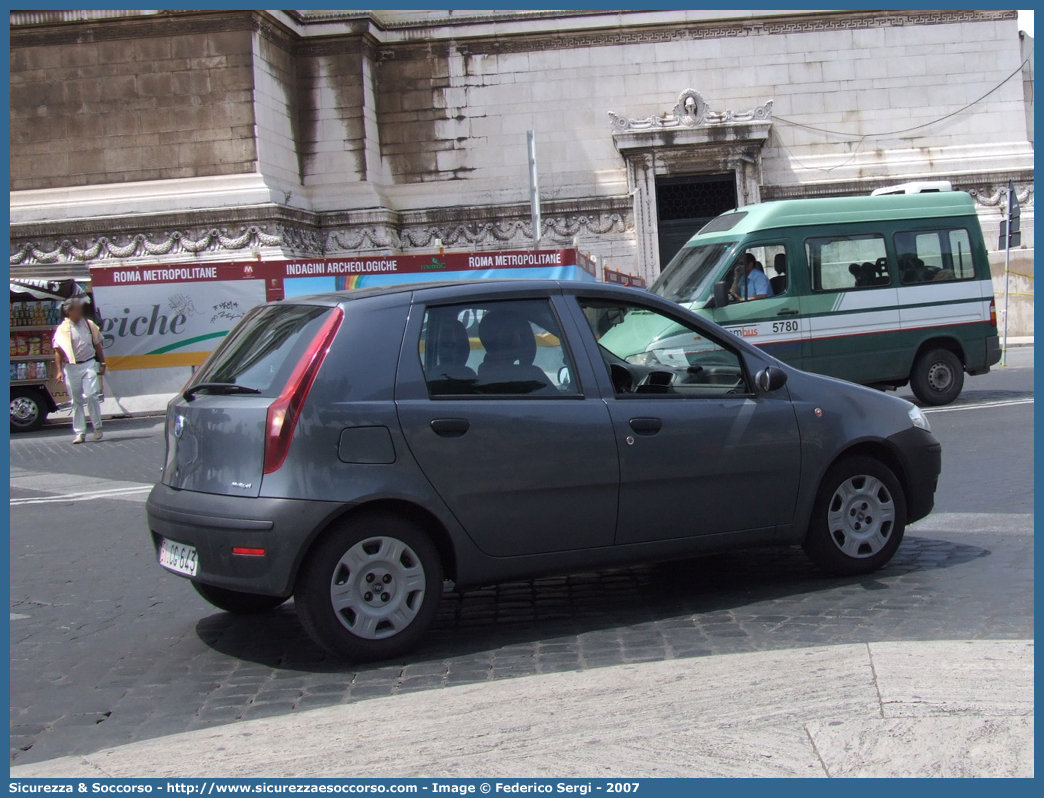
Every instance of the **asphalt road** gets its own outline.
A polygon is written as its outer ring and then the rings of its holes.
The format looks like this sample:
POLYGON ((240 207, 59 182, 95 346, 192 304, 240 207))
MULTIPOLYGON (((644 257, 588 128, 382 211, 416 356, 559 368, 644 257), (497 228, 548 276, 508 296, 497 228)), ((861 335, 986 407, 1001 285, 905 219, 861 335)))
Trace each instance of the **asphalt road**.
POLYGON ((142 519, 146 486, 157 477, 163 446, 159 419, 110 421, 105 441, 72 448, 65 428, 14 437, 11 444, 11 757, 21 764, 175 732, 403 692, 545 672, 594 668, 612 664, 839 643, 912 640, 1033 638, 1033 349, 1012 349, 1008 367, 969 381, 960 402, 930 413, 931 424, 944 446, 944 467, 933 515, 911 529, 891 565, 868 578, 824 578, 795 550, 734 553, 683 562, 511 584, 461 595, 447 593, 434 628, 418 651, 400 660, 356 668, 329 658, 306 638, 289 603, 271 615, 238 619, 210 608, 186 583, 158 568, 142 519))

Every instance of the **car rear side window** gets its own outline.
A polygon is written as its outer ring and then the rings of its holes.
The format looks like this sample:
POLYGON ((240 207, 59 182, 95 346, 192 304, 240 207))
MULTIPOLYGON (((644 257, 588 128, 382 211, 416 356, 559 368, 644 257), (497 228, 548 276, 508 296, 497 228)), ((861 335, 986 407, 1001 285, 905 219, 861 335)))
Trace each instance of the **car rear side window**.
POLYGON ((419 351, 429 394, 433 397, 466 396, 518 396, 555 397, 580 395, 570 355, 563 341, 560 326, 548 300, 519 300, 460 304, 432 307, 426 310, 419 346, 419 351))
POLYGON ((903 286, 974 278, 975 272, 969 233, 965 228, 910 231, 897 232, 894 238, 901 282, 903 286))
POLYGON ((254 389, 266 396, 277 396, 322 324, 322 319, 331 312, 331 308, 305 305, 271 304, 260 306, 249 312, 226 337, 221 345, 207 360, 194 377, 190 385, 208 383, 234 384, 254 389))
POLYGON ((813 290, 819 292, 842 291, 884 287, 892 284, 892 268, 888 261, 884 236, 879 234, 860 234, 806 239, 806 258, 811 272, 813 290))

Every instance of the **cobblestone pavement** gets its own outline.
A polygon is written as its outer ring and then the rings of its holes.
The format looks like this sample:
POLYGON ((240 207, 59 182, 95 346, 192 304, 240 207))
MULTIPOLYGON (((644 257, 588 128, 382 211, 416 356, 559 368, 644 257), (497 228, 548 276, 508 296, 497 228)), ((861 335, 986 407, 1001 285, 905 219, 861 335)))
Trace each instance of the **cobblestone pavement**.
MULTIPOLYGON (((890 566, 867 578, 824 578, 797 550, 738 552, 681 562, 509 584, 445 597, 436 624, 420 649, 398 661, 354 667, 327 657, 304 634, 289 603, 270 615, 236 619, 205 604, 184 581, 160 571, 143 528, 143 494, 83 502, 20 503, 11 507, 11 761, 36 761, 184 730, 416 690, 540 673, 625 663, 821 644, 914 639, 1025 638, 1033 636, 1032 404, 931 415, 947 457, 937 513, 911 530, 890 566)), ((15 438, 11 444, 12 472, 22 476, 12 496, 27 498, 56 492, 55 480, 100 476, 129 483, 153 481, 163 449, 156 419, 111 423, 106 442, 70 448, 65 430, 15 438), (35 485, 37 472, 55 475, 35 485)), ((1029 395, 1010 375, 997 391, 1029 395)))

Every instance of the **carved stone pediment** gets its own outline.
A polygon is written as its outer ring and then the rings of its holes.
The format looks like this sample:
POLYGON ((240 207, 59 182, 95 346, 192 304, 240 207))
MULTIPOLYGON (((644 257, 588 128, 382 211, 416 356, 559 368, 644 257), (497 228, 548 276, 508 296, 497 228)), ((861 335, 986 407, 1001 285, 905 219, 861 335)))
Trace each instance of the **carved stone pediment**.
POLYGON ((681 92, 673 109, 669 112, 644 118, 631 118, 609 111, 610 122, 615 143, 619 149, 680 144, 694 144, 709 143, 725 139, 733 141, 765 139, 771 126, 773 100, 753 108, 736 112, 729 109, 720 112, 710 110, 702 95, 691 87, 681 92))

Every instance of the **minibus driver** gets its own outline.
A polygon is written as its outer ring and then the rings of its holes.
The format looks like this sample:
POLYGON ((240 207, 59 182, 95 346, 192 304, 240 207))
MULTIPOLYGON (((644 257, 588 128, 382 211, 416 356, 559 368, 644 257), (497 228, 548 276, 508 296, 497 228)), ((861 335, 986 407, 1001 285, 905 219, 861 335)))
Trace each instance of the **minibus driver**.
POLYGON ((738 284, 732 292, 732 298, 737 301, 751 301, 772 296, 773 292, 768 278, 762 269, 757 268, 757 261, 752 253, 748 252, 744 255, 745 261, 741 262, 744 270, 744 277, 739 280, 738 284))

